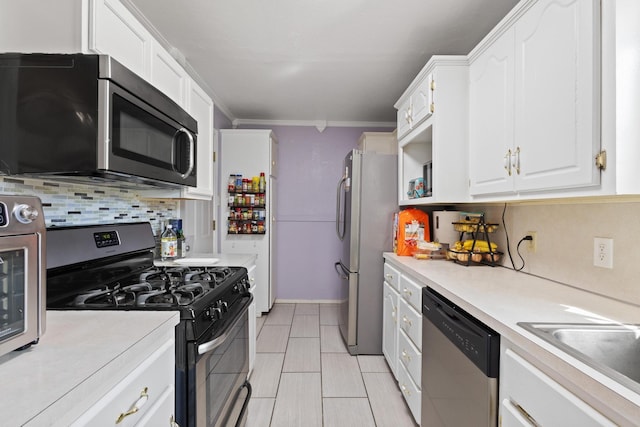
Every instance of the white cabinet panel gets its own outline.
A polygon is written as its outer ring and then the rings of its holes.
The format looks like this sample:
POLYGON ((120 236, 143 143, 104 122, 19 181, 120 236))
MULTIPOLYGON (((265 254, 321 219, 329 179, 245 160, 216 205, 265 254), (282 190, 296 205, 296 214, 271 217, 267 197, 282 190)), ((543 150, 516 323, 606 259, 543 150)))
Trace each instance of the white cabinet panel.
POLYGON ((421 416, 421 390, 413 381, 405 368, 403 364, 399 364, 398 371, 398 381, 400 389, 416 422, 420 424, 421 416))
POLYGON ((186 72, 182 67, 157 41, 153 41, 152 46, 151 69, 150 82, 157 88, 179 105, 185 108, 190 109, 186 101, 186 96, 188 76, 186 72))
POLYGON ((390 286, 396 290, 399 290, 400 276, 400 272, 388 263, 385 262, 383 272, 384 270, 384 279, 390 286))
POLYGON ((421 312, 422 306, 422 287, 424 286, 409 278, 408 276, 402 275, 400 285, 400 291, 402 296, 417 312, 421 312))
POLYGON ((470 66, 470 162, 470 195, 500 194, 537 192, 561 189, 594 187, 600 183, 600 172, 593 161, 600 149, 600 0, 541 0, 533 3, 519 15, 501 35, 482 48, 470 66))
POLYGON ((470 195, 513 191, 513 178, 507 171, 514 139, 514 34, 513 29, 509 29, 470 65, 470 114, 469 143, 470 195))
POLYGON ((398 335, 398 359, 410 375, 414 383, 420 388, 421 380, 422 355, 419 349, 418 350, 404 332, 400 332, 398 335))
MULTIPOLYGON (((609 426, 615 425, 601 414, 516 353, 503 342, 503 351, 501 356, 500 390, 501 400, 509 400, 512 404, 516 403, 537 424, 552 427, 556 426, 561 427, 572 425, 584 427, 609 426)), ((503 427, 509 427, 505 423, 503 417, 503 427)), ((512 425, 523 425, 517 423, 512 425)))
MULTIPOLYGON (((388 363, 395 378, 397 379, 398 351, 398 312, 399 296, 395 289, 385 281, 383 285, 383 353, 388 363)), ((388 266, 385 263, 385 268, 388 266)))
POLYGON ((593 161, 600 147, 599 84, 599 39, 599 0, 546 0, 535 3, 515 25, 515 102, 516 120, 515 124, 516 142, 520 149, 520 173, 515 175, 516 187, 521 191, 551 188, 565 188, 599 183, 599 173, 593 161))
POLYGON ((140 22, 117 0, 93 0, 91 6, 89 48, 96 52, 110 55, 123 65, 142 77, 149 79, 153 38, 140 22))
POLYGON ((74 426, 110 426, 115 425, 118 418, 136 406, 140 410, 123 418, 118 425, 127 426, 132 426, 140 422, 143 416, 149 419, 156 419, 155 411, 159 411, 159 415, 168 426, 169 418, 174 413, 175 397, 174 385, 175 377, 175 342, 173 339, 166 342, 130 373, 104 397, 72 424, 74 426))
POLYGON ((459 167, 467 164, 468 126, 468 63, 467 56, 433 56, 395 105, 398 110, 398 138, 399 142, 398 157, 398 196, 400 205, 417 205, 435 203, 446 203, 465 202, 468 198, 468 173, 466 167, 459 167), (426 178, 426 196, 418 198, 409 192, 410 181, 417 178, 426 178), (430 162, 432 172, 425 177, 425 167, 430 162))
POLYGON ((275 300, 275 286, 277 280, 274 276, 275 252, 273 247, 275 234, 274 230, 276 214, 276 179, 272 172, 277 173, 276 165, 277 147, 277 141, 274 134, 269 130, 244 130, 226 129, 220 131, 220 171, 222 179, 219 187, 222 202, 220 216, 223 223, 220 228, 221 238, 221 251, 231 253, 256 254, 256 291, 254 295, 256 302, 256 311, 258 315, 269 311, 275 300), (265 234, 238 234, 228 233, 227 224, 230 212, 227 202, 229 193, 227 188, 228 178, 231 174, 241 174, 244 178, 257 176, 263 171, 267 180, 266 190, 265 223, 265 234))
POLYGON ((414 310, 407 302, 405 299, 401 299, 399 305, 399 320, 398 320, 400 329, 408 336, 419 350, 421 350, 422 334, 422 315, 414 310))

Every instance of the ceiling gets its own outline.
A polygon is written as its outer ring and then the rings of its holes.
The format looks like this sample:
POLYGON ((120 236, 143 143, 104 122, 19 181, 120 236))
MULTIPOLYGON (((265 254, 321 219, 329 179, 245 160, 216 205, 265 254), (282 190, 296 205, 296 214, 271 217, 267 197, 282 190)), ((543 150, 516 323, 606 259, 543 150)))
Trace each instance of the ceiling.
POLYGON ((186 61, 198 74, 220 109, 233 119, 248 121, 264 121, 394 123, 397 117, 393 105, 433 54, 467 54, 515 4, 517 0, 238 0, 231 1, 213 0, 125 0, 125 4, 144 17, 164 38, 174 56, 186 61))

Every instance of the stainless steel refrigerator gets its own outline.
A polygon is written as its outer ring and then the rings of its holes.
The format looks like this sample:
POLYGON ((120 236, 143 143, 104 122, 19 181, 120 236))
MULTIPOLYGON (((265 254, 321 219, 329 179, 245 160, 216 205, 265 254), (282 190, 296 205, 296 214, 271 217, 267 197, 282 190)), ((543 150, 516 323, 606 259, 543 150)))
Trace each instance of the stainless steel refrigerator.
POLYGON ((392 219, 398 205, 397 166, 397 155, 383 154, 353 150, 345 156, 343 174, 337 186, 336 221, 336 232, 343 245, 341 259, 335 263, 336 271, 341 278, 340 297, 340 330, 350 354, 382 354, 383 252, 392 250, 392 219))

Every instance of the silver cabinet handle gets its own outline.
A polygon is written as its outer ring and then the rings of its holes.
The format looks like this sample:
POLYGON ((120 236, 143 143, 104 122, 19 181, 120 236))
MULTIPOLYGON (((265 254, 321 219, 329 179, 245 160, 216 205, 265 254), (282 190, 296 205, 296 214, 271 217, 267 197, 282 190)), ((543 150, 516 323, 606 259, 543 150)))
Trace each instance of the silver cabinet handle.
POLYGON ((403 316, 403 319, 402 319, 404 323, 410 327, 411 325, 412 327, 412 322, 405 316, 403 316))
POLYGON ((407 288, 405 288, 404 287, 403 292, 410 297, 412 296, 412 291, 407 288))
POLYGON ((412 361, 411 360, 411 358, 407 352, 406 349, 403 349, 402 352, 402 357, 408 362, 412 361))

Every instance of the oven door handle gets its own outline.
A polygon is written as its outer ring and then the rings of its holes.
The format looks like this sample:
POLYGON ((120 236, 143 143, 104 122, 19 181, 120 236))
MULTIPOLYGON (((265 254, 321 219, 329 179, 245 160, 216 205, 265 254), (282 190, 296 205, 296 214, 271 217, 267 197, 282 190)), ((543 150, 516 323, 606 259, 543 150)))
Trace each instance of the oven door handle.
POLYGON ((202 355, 208 352, 212 351, 225 341, 229 336, 230 333, 241 320, 243 316, 248 310, 248 308, 251 303, 253 299, 253 295, 249 294, 250 298, 241 311, 238 316, 234 319, 233 323, 229 324, 220 334, 220 335, 210 341, 204 343, 197 346, 198 355, 202 355))

